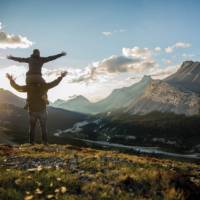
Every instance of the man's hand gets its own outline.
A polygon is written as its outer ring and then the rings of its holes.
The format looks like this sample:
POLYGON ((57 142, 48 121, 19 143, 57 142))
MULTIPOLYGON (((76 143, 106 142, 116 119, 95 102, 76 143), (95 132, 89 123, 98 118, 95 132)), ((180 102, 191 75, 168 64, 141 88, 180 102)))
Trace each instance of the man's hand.
POLYGON ((66 56, 67 55, 66 52, 62 51, 64 52, 61 52, 62 57, 63 56, 66 56))
POLYGON ((13 56, 12 55, 8 55, 7 58, 8 59, 12 59, 13 56))
POLYGON ((11 74, 7 73, 6 76, 10 81, 14 81, 16 79, 14 78, 13 77, 11 74))
POLYGON ((63 72, 61 72, 61 77, 64 78, 67 74, 69 72, 65 71, 63 72))

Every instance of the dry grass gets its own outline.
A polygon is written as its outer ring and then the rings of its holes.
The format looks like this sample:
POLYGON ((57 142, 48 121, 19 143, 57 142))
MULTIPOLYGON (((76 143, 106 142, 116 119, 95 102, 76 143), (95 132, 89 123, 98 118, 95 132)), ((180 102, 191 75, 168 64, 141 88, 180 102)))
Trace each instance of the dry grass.
POLYGON ((117 199, 121 200, 126 199, 172 199, 176 200, 193 199, 200 199, 200 170, 199 165, 187 163, 140 156, 129 155, 112 151, 105 151, 86 148, 80 148, 68 145, 51 145, 47 146, 39 145, 33 146, 24 145, 20 146, 0 146, 0 200, 15 200, 47 199, 72 200, 79 199, 96 200, 100 199, 105 200, 117 199))

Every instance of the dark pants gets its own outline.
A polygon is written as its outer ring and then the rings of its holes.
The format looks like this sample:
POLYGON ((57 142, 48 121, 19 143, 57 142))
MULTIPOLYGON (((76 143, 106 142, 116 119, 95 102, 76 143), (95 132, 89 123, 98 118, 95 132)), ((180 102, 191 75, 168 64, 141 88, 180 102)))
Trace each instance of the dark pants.
POLYGON ((29 142, 32 144, 34 144, 35 140, 35 129, 37 122, 38 121, 39 121, 42 134, 42 142, 45 144, 47 144, 47 129, 46 125, 47 119, 47 114, 46 109, 45 111, 37 112, 30 112, 29 115, 29 142))

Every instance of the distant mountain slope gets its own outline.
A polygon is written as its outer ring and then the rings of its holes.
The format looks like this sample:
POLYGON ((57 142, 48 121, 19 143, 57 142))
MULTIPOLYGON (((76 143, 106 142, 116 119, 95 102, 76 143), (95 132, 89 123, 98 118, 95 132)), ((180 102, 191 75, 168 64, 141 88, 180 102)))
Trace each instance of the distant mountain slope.
POLYGON ((84 97, 83 96, 79 96, 73 99, 67 101, 59 100, 58 100, 52 104, 52 106, 75 111, 79 112, 96 114, 98 113, 110 111, 123 107, 127 105, 132 101, 136 99, 141 95, 143 94, 145 88, 148 84, 151 79, 149 76, 144 76, 142 80, 139 82, 128 87, 126 87, 118 89, 113 90, 113 91, 109 96, 102 100, 98 102, 94 103, 92 103, 84 97))
POLYGON ((200 62, 187 61, 183 62, 183 63, 178 71, 165 79, 165 81, 173 85, 182 89, 184 89, 195 92, 200 92, 200 62))
POLYGON ((75 111, 83 113, 90 113, 90 108, 92 104, 88 99, 80 95, 79 96, 75 96, 77 97, 71 99, 67 101, 59 99, 55 101, 52 105, 54 107, 61 108, 67 110, 75 111))
POLYGON ((200 98, 197 94, 189 92, 184 92, 175 87, 174 87, 167 83, 163 81, 157 80, 151 80, 145 90, 143 95, 137 99, 137 101, 134 100, 126 107, 125 112, 127 112, 133 114, 139 113, 141 114, 145 114, 153 111, 168 112, 173 112, 177 114, 193 115, 198 114, 199 114, 200 110, 200 98))
POLYGON ((0 104, 6 103, 7 104, 12 104, 20 107, 24 107, 25 103, 25 100, 15 95, 9 91, 7 90, 3 90, 5 89, 0 88, 0 104))
POLYGON ((101 112, 105 112, 114 110, 120 108, 125 107, 131 102, 135 100, 140 96, 143 94, 144 90, 147 86, 150 83, 148 82, 152 79, 148 76, 144 76, 142 80, 128 87, 121 88, 119 89, 115 89, 108 97, 103 100, 96 103, 94 105, 96 109, 96 112, 100 113, 101 112))

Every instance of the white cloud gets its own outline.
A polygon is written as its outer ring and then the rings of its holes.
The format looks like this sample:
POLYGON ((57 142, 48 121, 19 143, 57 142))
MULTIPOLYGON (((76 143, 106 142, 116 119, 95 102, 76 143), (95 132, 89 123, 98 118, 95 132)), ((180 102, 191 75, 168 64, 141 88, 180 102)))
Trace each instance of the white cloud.
POLYGON ((163 79, 176 72, 180 66, 181 65, 176 65, 172 66, 169 66, 164 68, 160 68, 154 69, 154 71, 150 74, 148 75, 151 75, 153 79, 154 78, 159 79, 163 79))
POLYGON ((160 52, 162 50, 161 47, 156 47, 153 49, 157 52, 160 52))
MULTIPOLYGON (((30 47, 33 43, 25 37, 20 35, 17 35, 9 34, 3 31, 0 31, 0 46, 1 49, 12 48, 26 48, 30 47)), ((0 21, 0 30, 2 29, 2 24, 0 21)))
POLYGON ((171 53, 175 50, 173 49, 178 49, 182 48, 180 49, 187 48, 191 47, 191 44, 190 43, 178 42, 173 45, 166 48, 165 47, 165 52, 167 53, 171 53))
POLYGON ((126 29, 118 29, 120 30, 108 31, 101 32, 101 34, 107 37, 112 36, 114 34, 119 33, 123 33, 127 31, 126 29))
POLYGON ((163 62, 167 65, 171 65, 172 63, 172 61, 168 59, 164 59, 163 62))
POLYGON ((30 47, 33 43, 27 39, 27 38, 20 35, 11 35, 7 33, 3 32, 0 32, 0 48, 4 49, 9 48, 26 48, 30 47))
POLYGON ((140 48, 136 46, 137 47, 129 48, 123 48, 122 51, 123 55, 129 57, 129 56, 131 57, 145 59, 150 58, 152 55, 151 50, 147 48, 140 48))
POLYGON ((117 33, 122 33, 127 32, 127 29, 118 29, 120 30, 115 30, 112 32, 117 33))
POLYGON ((172 53, 174 49, 173 47, 167 47, 166 49, 165 47, 165 52, 168 53, 172 53))
POLYGON ((193 54, 188 54, 184 53, 183 55, 182 53, 182 57, 186 58, 184 59, 189 59, 193 57, 195 57, 195 55, 193 54))
POLYGON ((105 31, 107 32, 102 32, 103 35, 108 37, 111 36, 112 36, 112 32, 111 32, 105 31))
POLYGON ((79 73, 79 76, 75 76, 75 78, 71 81, 74 82, 86 82, 107 80, 109 76, 116 76, 119 74, 130 72, 131 73, 146 73, 150 72, 153 68, 158 67, 158 65, 152 56, 151 51, 150 49, 146 48, 132 47, 134 48, 123 48, 122 50, 122 54, 123 55, 119 56, 114 55, 101 61, 92 64, 79 73))
MULTIPOLYGON (((180 66, 181 65, 173 65, 175 66, 170 66, 163 68, 155 68, 149 73, 144 74, 150 76, 154 79, 162 79, 160 80, 164 79, 177 71, 180 66)), ((142 75, 139 76, 135 75, 133 77, 127 78, 131 81, 133 80, 137 82, 138 81, 144 76, 142 75)))
POLYGON ((123 56, 116 56, 114 55, 110 57, 99 62, 97 67, 96 68, 99 73, 120 73, 129 71, 129 70, 133 64, 135 64, 140 61, 139 60, 123 56))
POLYGON ((175 44, 176 49, 177 48, 187 48, 191 47, 191 44, 190 43, 178 42, 175 44))
POLYGON ((120 29, 118 32, 123 33, 128 31, 125 29, 120 29))

